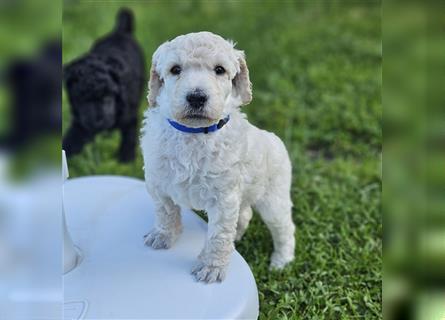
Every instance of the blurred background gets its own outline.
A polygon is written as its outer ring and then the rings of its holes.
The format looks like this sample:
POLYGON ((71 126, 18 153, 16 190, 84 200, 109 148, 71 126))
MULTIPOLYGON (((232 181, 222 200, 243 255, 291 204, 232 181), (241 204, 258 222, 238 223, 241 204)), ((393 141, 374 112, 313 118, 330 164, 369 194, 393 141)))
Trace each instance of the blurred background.
POLYGON ((52 1, 0 1, 0 319, 62 319, 62 251, 60 167, 61 145, 61 3, 52 1))
POLYGON ((384 221, 384 284, 383 289, 384 305, 384 315, 401 319, 445 319, 445 152, 445 101, 443 92, 445 41, 444 35, 445 19, 445 1, 431 1, 422 5, 414 3, 386 3, 383 7, 385 14, 383 26, 384 34, 383 41, 385 52, 383 75, 384 85, 383 89, 385 145, 385 163, 384 168, 385 186, 383 195, 384 221))
MULTIPOLYGON (((261 319, 302 319, 381 318, 382 244, 381 201, 382 119, 381 94, 382 77, 381 6, 377 1, 356 2, 230 1, 67 1, 63 9, 63 63, 67 64, 87 52, 95 41, 112 30, 118 10, 124 6, 132 10, 135 17, 135 35, 143 49, 148 70, 154 50, 163 42, 185 33, 207 30, 237 42, 237 48, 245 50, 253 88, 253 102, 244 108, 252 124, 274 132, 282 138, 288 148, 293 164, 293 185, 294 217, 297 227, 297 250, 295 262, 283 272, 269 272, 268 261, 272 248, 271 236, 259 218, 254 218, 243 240, 236 247, 252 268, 260 294, 261 319)), ((120 142, 119 131, 101 133, 79 154, 69 159, 71 177, 98 174, 119 174, 143 178, 142 159, 138 149, 135 162, 125 164, 119 163, 115 155, 120 142)), ((69 102, 65 91, 63 97, 63 132, 69 128, 71 117, 69 102)), ((139 111, 139 124, 148 105, 143 98, 139 111)))

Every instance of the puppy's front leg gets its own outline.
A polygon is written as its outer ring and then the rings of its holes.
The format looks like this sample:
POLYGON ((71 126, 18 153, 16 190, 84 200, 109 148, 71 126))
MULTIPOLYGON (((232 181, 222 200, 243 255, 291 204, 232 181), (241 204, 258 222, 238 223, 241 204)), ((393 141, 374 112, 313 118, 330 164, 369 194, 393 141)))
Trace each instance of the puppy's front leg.
POLYGON ((85 144, 94 139, 94 135, 89 132, 83 128, 80 124, 74 122, 71 126, 63 139, 62 146, 66 153, 68 157, 75 155, 81 152, 85 144))
POLYGON ((231 203, 233 204, 216 207, 207 211, 209 217, 207 238, 205 246, 198 257, 199 261, 197 265, 193 268, 192 273, 195 277, 197 281, 201 281, 209 283, 224 280, 229 263, 231 255, 234 249, 234 243, 236 232, 236 228, 239 211, 239 203, 231 203))
POLYGON ((145 244, 155 249, 167 249, 171 247, 177 239, 182 231, 182 227, 180 213, 180 207, 175 204, 170 198, 165 196, 165 197, 154 198, 155 206, 155 226, 145 237, 145 244))

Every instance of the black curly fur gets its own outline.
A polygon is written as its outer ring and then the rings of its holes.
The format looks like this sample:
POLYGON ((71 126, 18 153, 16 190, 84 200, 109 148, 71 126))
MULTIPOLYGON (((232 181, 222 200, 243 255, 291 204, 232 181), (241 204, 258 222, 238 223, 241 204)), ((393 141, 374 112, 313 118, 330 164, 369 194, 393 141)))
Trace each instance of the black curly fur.
POLYGON ((93 139, 96 134, 102 131, 117 129, 121 131, 122 139, 118 155, 120 161, 130 161, 134 159, 137 139, 138 107, 144 89, 145 77, 145 64, 142 50, 132 35, 133 29, 133 15, 128 9, 121 9, 118 14, 115 29, 108 35, 95 43, 89 53, 74 61, 64 68, 64 78, 69 100, 71 106, 72 122, 70 127, 63 140, 63 147, 68 157, 80 152, 85 144, 93 139))

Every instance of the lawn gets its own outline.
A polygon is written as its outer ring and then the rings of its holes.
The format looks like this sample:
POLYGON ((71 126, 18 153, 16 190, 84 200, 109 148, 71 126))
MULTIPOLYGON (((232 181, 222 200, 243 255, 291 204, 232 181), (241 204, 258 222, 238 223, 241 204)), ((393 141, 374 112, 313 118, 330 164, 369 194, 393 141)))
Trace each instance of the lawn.
MULTIPOLYGON (((354 2, 290 2, 179 1, 175 2, 131 1, 125 5, 134 10, 136 18, 136 36, 144 49, 148 66, 152 54, 159 44, 178 35, 193 31, 208 30, 234 40, 246 52, 255 98, 244 110, 253 124, 274 132, 282 138, 288 148, 293 164, 293 216, 297 227, 296 236, 297 240, 296 259, 284 272, 269 272, 268 266, 272 245, 271 237, 262 221, 255 216, 242 242, 236 248, 249 264, 257 281, 260 300, 260 319, 381 319, 382 243, 381 194, 381 142, 382 138, 381 75, 382 54, 380 25, 381 19, 380 3, 372 1, 354 2)), ((63 62, 68 62, 87 51, 94 40, 112 29, 116 12, 120 6, 118 1, 66 1, 63 13, 63 62)), ((100 174, 117 174, 143 178, 142 161, 139 149, 136 162, 125 165, 118 163, 114 156, 121 137, 116 132, 101 135, 80 154, 69 161, 71 177, 100 174)), ((67 99, 63 94, 63 128, 67 129, 70 118, 67 99)), ((144 99, 140 107, 141 117, 148 104, 144 99)))

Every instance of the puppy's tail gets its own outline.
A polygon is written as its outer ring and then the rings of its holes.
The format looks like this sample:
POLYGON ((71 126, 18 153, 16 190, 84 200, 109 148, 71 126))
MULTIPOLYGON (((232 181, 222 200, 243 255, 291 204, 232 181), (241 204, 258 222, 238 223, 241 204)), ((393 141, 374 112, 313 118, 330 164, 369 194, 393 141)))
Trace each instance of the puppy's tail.
POLYGON ((114 29, 118 32, 126 33, 130 34, 133 32, 134 26, 134 21, 133 14, 131 10, 126 8, 123 8, 119 10, 117 17, 116 28, 114 29))

